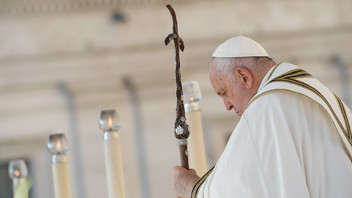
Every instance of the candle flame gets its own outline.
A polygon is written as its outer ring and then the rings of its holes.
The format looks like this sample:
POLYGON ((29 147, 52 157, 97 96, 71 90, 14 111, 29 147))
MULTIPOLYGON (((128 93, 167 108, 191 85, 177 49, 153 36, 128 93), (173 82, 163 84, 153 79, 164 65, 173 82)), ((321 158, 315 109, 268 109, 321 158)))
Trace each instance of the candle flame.
POLYGON ((112 119, 109 115, 108 122, 109 129, 110 128, 112 128, 112 119))
POLYGON ((56 149, 59 153, 61 150, 61 142, 59 141, 57 141, 56 145, 56 149))
POLYGON ((18 177, 20 174, 21 173, 17 170, 15 170, 14 173, 14 175, 18 177))

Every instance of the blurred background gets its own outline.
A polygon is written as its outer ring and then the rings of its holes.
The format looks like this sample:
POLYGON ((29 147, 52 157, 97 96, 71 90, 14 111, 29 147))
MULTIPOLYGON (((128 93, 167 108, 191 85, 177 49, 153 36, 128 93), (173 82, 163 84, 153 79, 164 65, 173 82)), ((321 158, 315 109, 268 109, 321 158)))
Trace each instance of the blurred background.
POLYGON ((152 198, 173 197, 173 166, 179 163, 179 153, 176 139, 173 134, 176 103, 174 73, 174 45, 164 46, 163 40, 172 30, 172 19, 165 5, 170 2, 176 11, 179 24, 179 33, 185 43, 185 50, 181 55, 182 81, 198 81, 203 95, 201 103, 208 168, 215 164, 239 118, 232 112, 227 112, 221 100, 213 91, 208 79, 208 69, 212 53, 217 46, 228 38, 242 34, 259 42, 276 62, 288 62, 296 64, 309 72, 325 84, 344 100, 347 105, 351 107, 352 25, 352 1, 344 0, 283 1, 279 0, 219 0, 215 1, 195 0, 168 1, 164 0, 0 0, 0 198, 12 197, 11 182, 8 176, 8 161, 14 159, 21 158, 26 160, 33 183, 29 198, 54 198, 51 171, 51 157, 46 146, 48 135, 55 132, 65 133, 70 143, 69 160, 72 192, 74 198, 86 198, 107 197, 107 188, 104 159, 103 134, 98 125, 99 110, 114 108, 118 110, 122 125, 120 131, 127 198, 152 198))

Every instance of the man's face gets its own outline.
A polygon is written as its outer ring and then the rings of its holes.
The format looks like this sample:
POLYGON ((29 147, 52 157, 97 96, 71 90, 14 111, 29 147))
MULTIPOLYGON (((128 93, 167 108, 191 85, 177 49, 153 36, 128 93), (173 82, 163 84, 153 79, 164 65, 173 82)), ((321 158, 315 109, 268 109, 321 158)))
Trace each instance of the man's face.
POLYGON ((235 113, 240 116, 242 115, 249 101, 247 96, 246 98, 246 91, 243 87, 241 83, 240 77, 236 77, 236 71, 234 70, 232 74, 222 73, 218 71, 214 61, 213 61, 210 67, 210 81, 212 85, 215 92, 223 99, 225 107, 229 111, 234 108, 235 113), (231 75, 235 75, 232 77, 231 79, 231 75))

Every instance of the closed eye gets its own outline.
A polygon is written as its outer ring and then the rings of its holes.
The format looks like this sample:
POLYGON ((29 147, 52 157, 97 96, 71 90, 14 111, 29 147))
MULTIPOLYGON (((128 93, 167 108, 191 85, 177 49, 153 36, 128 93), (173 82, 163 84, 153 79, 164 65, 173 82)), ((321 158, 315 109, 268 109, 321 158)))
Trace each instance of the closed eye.
POLYGON ((219 96, 223 96, 226 95, 226 90, 224 89, 219 90, 217 93, 219 96))

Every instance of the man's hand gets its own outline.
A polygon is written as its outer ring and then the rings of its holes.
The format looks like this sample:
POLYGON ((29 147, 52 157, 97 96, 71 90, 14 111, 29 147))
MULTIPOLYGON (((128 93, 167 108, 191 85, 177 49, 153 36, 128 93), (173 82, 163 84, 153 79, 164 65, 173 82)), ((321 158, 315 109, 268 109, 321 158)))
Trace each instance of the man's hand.
POLYGON ((196 183, 200 178, 197 174, 195 170, 193 169, 188 170, 180 166, 175 166, 174 169, 174 189, 175 193, 178 198, 189 198, 191 197, 191 193, 193 188, 196 183))

